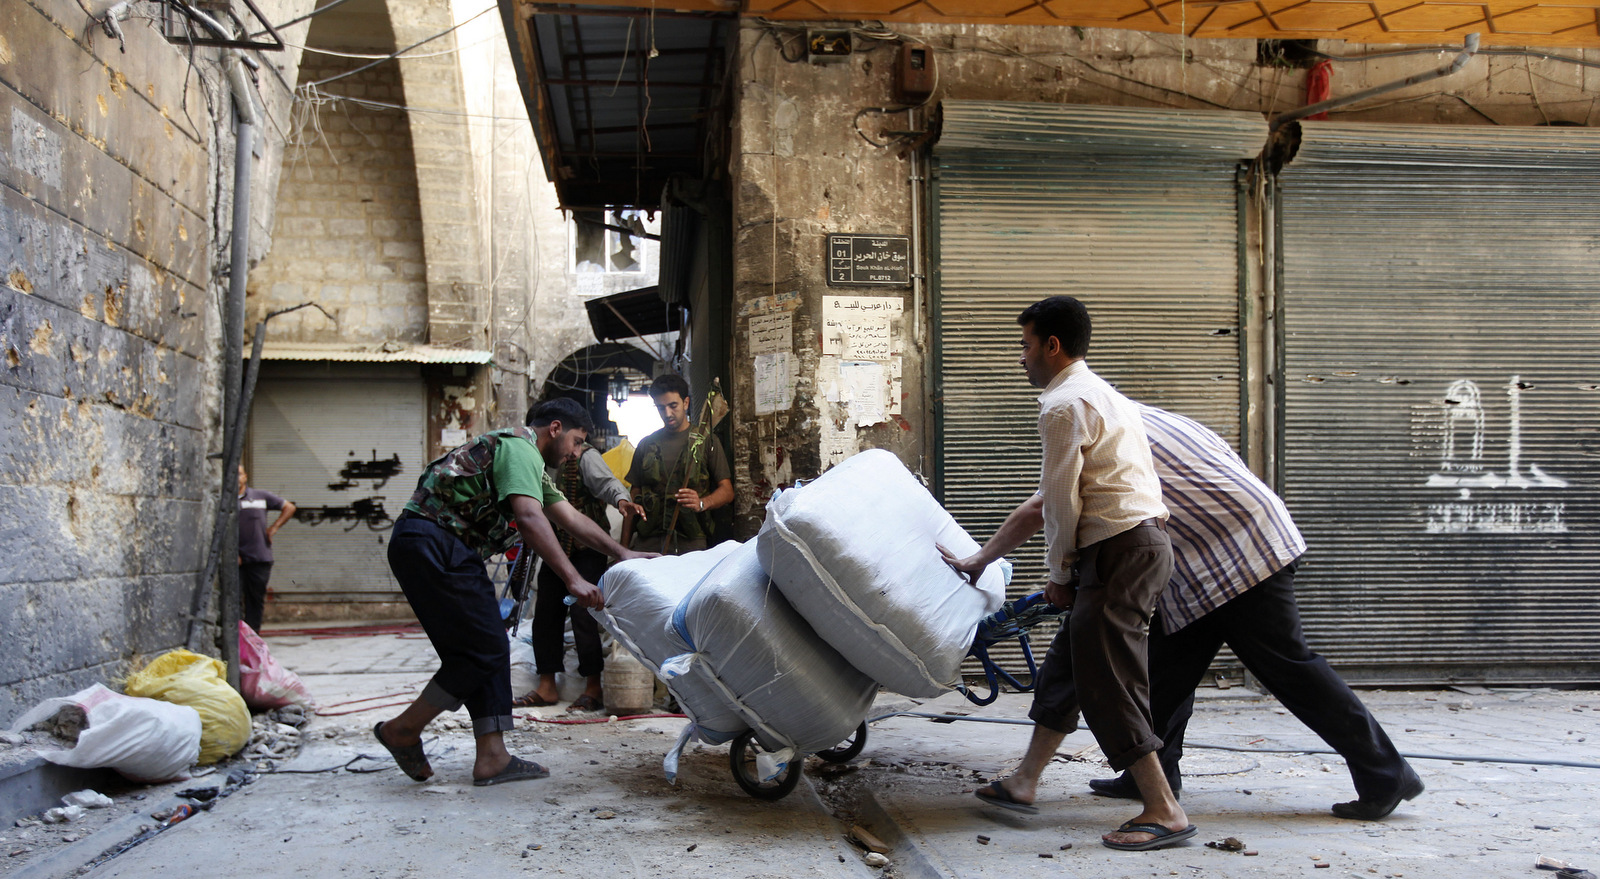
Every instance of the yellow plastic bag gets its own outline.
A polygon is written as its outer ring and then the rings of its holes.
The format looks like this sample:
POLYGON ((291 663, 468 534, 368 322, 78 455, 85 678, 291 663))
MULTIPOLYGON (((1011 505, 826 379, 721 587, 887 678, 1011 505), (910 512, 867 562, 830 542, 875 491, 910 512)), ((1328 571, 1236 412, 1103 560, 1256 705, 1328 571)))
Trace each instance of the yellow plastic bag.
POLYGON ((250 713, 242 697, 226 683, 226 666, 219 660, 180 649, 163 654, 127 680, 124 690, 127 695, 151 698, 194 708, 200 715, 202 731, 198 764, 210 764, 238 752, 249 740, 252 730, 250 713))
POLYGON ((602 457, 618 480, 623 482, 624 486, 630 487, 626 479, 626 475, 630 470, 635 448, 625 436, 618 445, 603 453, 602 457))

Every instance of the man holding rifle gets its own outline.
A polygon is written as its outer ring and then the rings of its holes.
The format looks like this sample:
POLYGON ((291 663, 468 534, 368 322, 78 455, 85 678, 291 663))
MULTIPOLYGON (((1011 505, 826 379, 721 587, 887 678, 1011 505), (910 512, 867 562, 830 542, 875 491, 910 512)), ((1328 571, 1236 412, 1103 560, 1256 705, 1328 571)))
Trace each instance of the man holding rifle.
POLYGON ((729 464, 718 439, 710 432, 711 420, 703 411, 699 425, 691 426, 692 404, 687 383, 680 375, 665 374, 652 381, 650 393, 664 426, 639 443, 626 479, 631 486, 634 501, 645 510, 640 517, 627 516, 623 528, 623 543, 637 550, 676 555, 705 549, 715 528, 709 512, 734 501, 734 492, 729 464))

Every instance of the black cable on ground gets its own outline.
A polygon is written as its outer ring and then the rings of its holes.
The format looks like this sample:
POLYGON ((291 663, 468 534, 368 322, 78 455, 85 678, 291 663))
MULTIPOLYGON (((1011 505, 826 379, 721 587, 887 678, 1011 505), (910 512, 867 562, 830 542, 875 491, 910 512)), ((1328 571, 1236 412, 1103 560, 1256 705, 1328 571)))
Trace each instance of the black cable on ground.
POLYGON ((343 770, 358 774, 365 774, 399 768, 392 763, 368 769, 359 769, 351 768, 357 761, 366 760, 377 762, 382 762, 385 758, 360 753, 345 763, 321 769, 276 769, 263 772, 263 774, 318 774, 343 770))
MULTIPOLYGON (((1470 755, 1448 755, 1402 752, 1401 756, 1412 759, 1483 763, 1496 763, 1541 766, 1556 766, 1600 770, 1600 763, 1577 761, 1470 755)), ((892 712, 868 719, 869 724, 896 716, 919 717, 942 723, 962 721, 1032 726, 1035 722, 1027 719, 1001 718, 920 712, 892 712)), ((1260 748, 1199 743, 1186 741, 1184 747, 1245 753, 1324 754, 1338 755, 1335 750, 1324 748, 1260 748)))

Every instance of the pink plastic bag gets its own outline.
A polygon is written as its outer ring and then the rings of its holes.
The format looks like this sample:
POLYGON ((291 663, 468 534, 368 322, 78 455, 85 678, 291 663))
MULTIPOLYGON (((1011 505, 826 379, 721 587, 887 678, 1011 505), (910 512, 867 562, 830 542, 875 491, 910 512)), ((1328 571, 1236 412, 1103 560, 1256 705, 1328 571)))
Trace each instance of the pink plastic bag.
POLYGON ((310 707, 312 703, 310 693, 296 674, 278 664, 272 657, 265 643, 249 625, 240 620, 239 627, 240 687, 244 700, 252 709, 263 710, 295 704, 310 707))

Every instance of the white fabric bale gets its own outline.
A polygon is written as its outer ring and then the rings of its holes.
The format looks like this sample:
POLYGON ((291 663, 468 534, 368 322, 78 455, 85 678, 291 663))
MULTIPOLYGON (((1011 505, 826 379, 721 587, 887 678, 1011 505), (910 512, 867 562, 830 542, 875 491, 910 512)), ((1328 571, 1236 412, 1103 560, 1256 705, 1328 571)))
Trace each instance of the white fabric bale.
POLYGON ((672 633, 681 650, 691 656, 684 678, 697 679, 718 691, 738 709, 769 750, 792 747, 806 753, 835 747, 857 729, 872 705, 878 686, 817 635, 803 617, 793 609, 759 564, 755 540, 731 552, 683 599, 673 620, 672 633))
POLYGON ((979 621, 1004 603, 1005 587, 1001 565, 991 565, 977 583, 969 583, 944 562, 936 546, 940 544, 961 558, 980 548, 892 452, 871 449, 851 457, 807 485, 781 492, 767 505, 767 516, 757 539, 760 561, 795 609, 854 666, 890 690, 914 697, 935 697, 954 685, 979 621))
MULTIPOLYGON (((598 584, 605 599, 605 607, 595 618, 635 657, 660 678, 662 662, 684 651, 671 635, 673 614, 684 597, 722 560, 741 546, 729 541, 702 551, 682 555, 621 562, 608 570, 598 584)), ((749 726, 716 689, 697 675, 666 681, 685 713, 697 727, 701 739, 711 743, 727 742, 749 726)))

